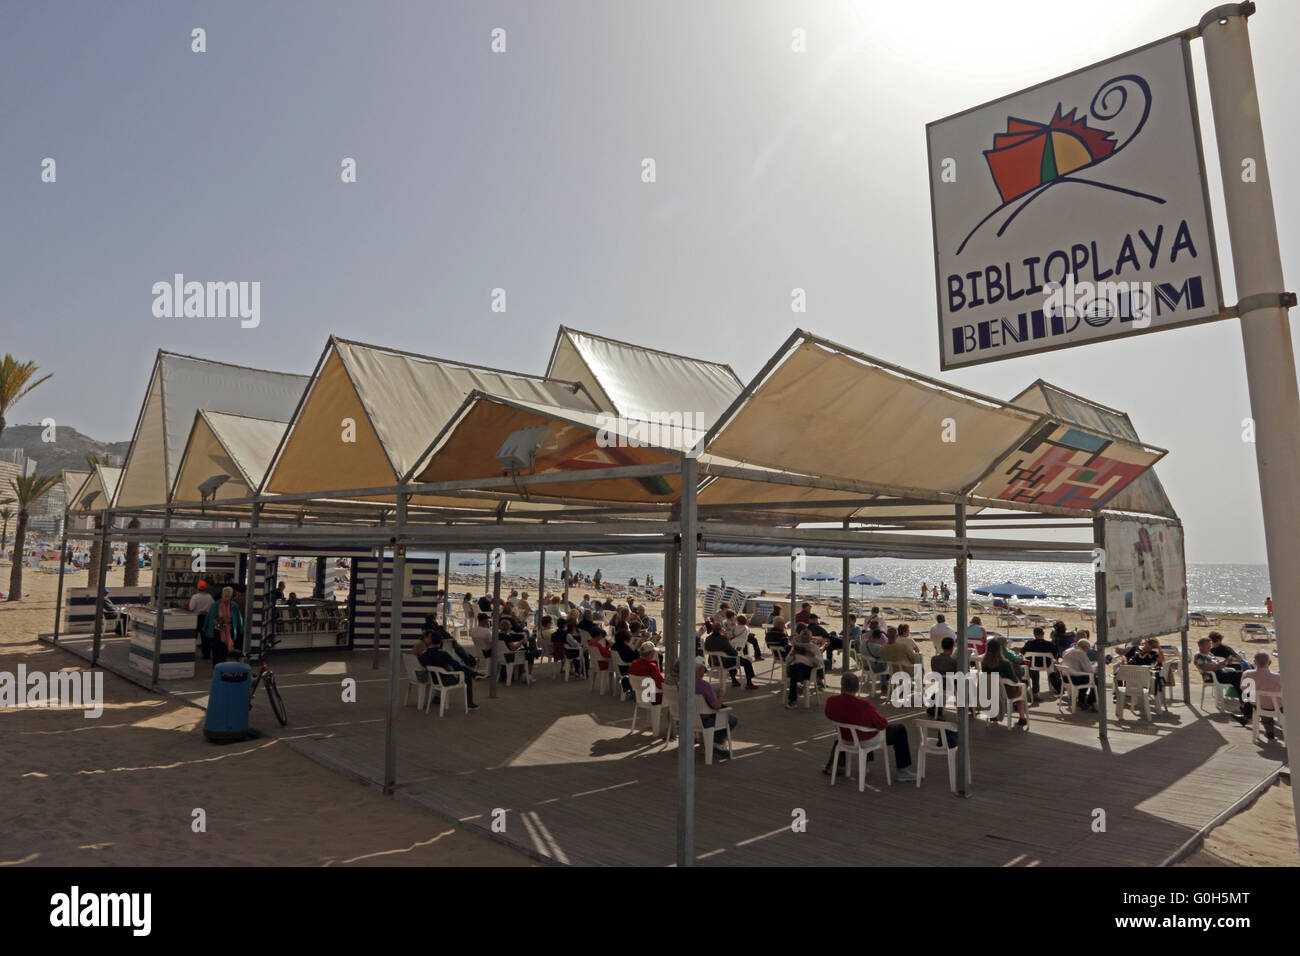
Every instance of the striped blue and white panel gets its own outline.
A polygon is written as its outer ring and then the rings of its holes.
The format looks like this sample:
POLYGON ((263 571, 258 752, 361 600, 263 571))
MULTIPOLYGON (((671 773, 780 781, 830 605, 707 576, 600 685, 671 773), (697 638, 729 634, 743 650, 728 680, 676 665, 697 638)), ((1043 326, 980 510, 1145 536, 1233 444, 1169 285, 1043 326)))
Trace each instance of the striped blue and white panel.
MULTIPOLYGON (((159 680, 189 678, 195 676, 195 656, 196 634, 194 615, 180 611, 167 611, 164 617, 164 628, 159 669, 159 680)), ((137 620, 131 632, 129 651, 129 660, 131 668, 148 676, 152 676, 155 636, 154 629, 155 617, 147 620, 137 620)))
MULTIPOLYGON (((93 631, 96 605, 95 588, 68 588, 65 616, 65 632, 93 631)), ((109 589, 108 595, 113 604, 119 607, 130 609, 151 603, 151 589, 147 587, 119 587, 109 589)))
MULTIPOLYGON (((421 633, 425 616, 432 612, 438 613, 441 620, 442 610, 435 594, 439 588, 440 558, 406 557, 406 565, 409 570, 412 590, 418 589, 421 593, 416 597, 407 596, 403 601, 401 645, 405 648, 410 647, 421 633)), ((377 576, 378 563, 374 557, 367 556, 354 562, 355 612, 353 634, 353 650, 373 650, 376 624, 376 597, 373 586, 377 576)), ((380 609, 380 647, 386 646, 391 618, 392 557, 385 557, 382 584, 386 596, 380 609)))

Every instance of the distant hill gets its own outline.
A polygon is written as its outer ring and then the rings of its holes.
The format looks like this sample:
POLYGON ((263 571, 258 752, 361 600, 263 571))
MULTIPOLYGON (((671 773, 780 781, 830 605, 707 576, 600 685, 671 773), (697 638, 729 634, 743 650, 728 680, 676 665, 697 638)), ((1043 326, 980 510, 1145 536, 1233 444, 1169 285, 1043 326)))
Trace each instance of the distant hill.
POLYGON ((41 425, 6 425, 0 439, 0 448, 21 448, 27 456, 37 461, 37 471, 43 474, 51 474, 63 469, 86 470, 85 455, 94 454, 102 460, 105 454, 118 456, 124 460, 130 445, 129 441, 105 443, 92 438, 69 426, 58 426, 55 431, 56 442, 48 443, 40 440, 45 429, 41 425))

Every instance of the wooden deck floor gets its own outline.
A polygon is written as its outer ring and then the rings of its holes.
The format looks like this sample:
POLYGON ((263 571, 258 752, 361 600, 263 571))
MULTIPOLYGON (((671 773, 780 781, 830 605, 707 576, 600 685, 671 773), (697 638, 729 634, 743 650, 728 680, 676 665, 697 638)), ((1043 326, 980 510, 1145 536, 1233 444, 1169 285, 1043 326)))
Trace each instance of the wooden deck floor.
MULTIPOLYGON (((1282 744, 1251 744, 1250 732, 1221 714, 1204 717, 1182 704, 1148 726, 1136 720, 1111 725, 1109 750, 1100 748, 1093 715, 1061 716, 1051 700, 1032 709, 1029 733, 977 722, 972 733, 972 798, 951 796, 942 764, 921 784, 885 786, 880 768, 872 769, 865 793, 844 779, 833 785, 821 772, 831 745, 831 730, 819 710, 790 712, 760 666, 760 690, 727 692, 738 713, 735 760, 697 763, 696 848, 700 862, 711 865, 1156 865, 1194 833, 1275 771, 1286 755, 1282 744), (1105 812, 1105 832, 1092 830, 1097 809, 1105 812), (807 830, 795 833, 790 824, 802 812, 807 830)), ((543 664, 538 684, 499 688, 499 699, 489 700, 486 682, 474 685, 480 711, 439 716, 405 707, 398 720, 399 794, 441 814, 490 831, 495 811, 505 810, 503 839, 545 859, 568 864, 669 865, 674 861, 676 749, 644 733, 628 734, 632 705, 590 692, 586 683, 553 681, 543 664)), ((254 707, 254 726, 338 771, 378 783, 383 775, 386 659, 374 671, 369 654, 296 654, 273 660, 290 713, 289 727, 279 728, 261 696, 254 707), (357 679, 358 702, 342 703, 342 678, 357 679)), ((200 678, 167 684, 169 691, 201 704, 206 700, 209 666, 200 663, 200 678)), ((912 720, 918 712, 885 709, 891 719, 912 720)))

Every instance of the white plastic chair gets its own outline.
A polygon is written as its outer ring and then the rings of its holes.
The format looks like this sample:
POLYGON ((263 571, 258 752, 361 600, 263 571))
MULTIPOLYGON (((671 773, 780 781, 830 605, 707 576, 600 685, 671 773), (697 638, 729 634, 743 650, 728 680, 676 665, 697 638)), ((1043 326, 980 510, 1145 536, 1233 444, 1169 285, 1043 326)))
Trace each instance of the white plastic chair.
MULTIPOLYGON (((707 671, 707 679, 714 684, 719 697, 723 696, 728 682, 728 667, 723 663, 727 655, 716 652, 709 652, 705 655, 707 671)), ((739 665, 737 660, 737 669, 739 665)))
POLYGON ((1018 716, 1013 706, 1014 702, 1025 700, 1027 710, 1030 690, 1028 683, 1005 678, 1001 678, 999 682, 1000 692, 1000 704, 1001 712, 998 719, 1005 719, 1009 728, 1014 726, 1018 716), (1013 698, 1008 691, 1009 686, 1019 688, 1019 695, 1013 698))
POLYGON ((957 747, 948 745, 947 732, 958 733, 955 722, 920 719, 915 722, 920 732, 916 775, 918 789, 924 776, 925 778, 927 754, 944 757, 948 765, 950 788, 952 793, 957 794, 957 747))
POLYGON ((1059 709, 1069 713, 1074 713, 1077 708, 1078 695, 1082 692, 1090 691, 1095 695, 1097 690, 1095 673, 1076 671, 1063 664, 1056 664, 1057 670, 1062 682, 1062 689, 1057 701, 1059 709), (1086 677, 1087 681, 1082 684, 1075 684, 1071 682, 1071 677, 1086 677))
POLYGON ((591 690, 604 694, 607 688, 611 695, 617 696, 619 684, 613 654, 607 660, 598 650, 589 647, 588 652, 590 656, 589 671, 589 676, 591 680, 591 690), (600 665, 603 664, 607 665, 603 670, 600 665))
MULTIPOLYGON (((813 699, 820 703, 822 698, 821 688, 819 687, 817 670, 814 668, 806 680, 799 681, 803 688, 797 691, 796 696, 806 709, 810 709, 813 699)), ((784 676, 782 688, 783 694, 788 701, 789 688, 789 682, 792 678, 787 668, 784 676)))
POLYGON ((868 754, 875 752, 879 753, 884 767, 887 785, 892 785, 892 775, 884 731, 845 723, 833 722, 836 729, 836 741, 831 760, 831 785, 833 786, 838 773, 838 762, 841 754, 845 754, 846 772, 850 769, 855 758, 858 762, 859 791, 864 792, 868 763, 868 754), (852 742, 844 741, 842 730, 848 730, 853 738, 852 742), (869 739, 859 735, 872 734, 869 739))
MULTIPOLYGON (((704 748, 706 765, 712 764, 715 736, 719 733, 725 734, 728 756, 732 757, 732 744, 727 706, 715 712, 710 708, 702 695, 696 694, 694 706, 694 725, 692 737, 697 733, 701 735, 701 741, 704 748), (713 726, 705 726, 701 720, 706 713, 715 715, 713 726)), ((664 692, 664 703, 667 707, 669 721, 666 739, 671 740, 676 729, 679 737, 681 733, 677 693, 678 687, 665 685, 664 692)))
POLYGON ((629 675, 629 680, 632 690, 632 698, 634 705, 634 709, 628 734, 635 732, 638 713, 644 709, 649 715, 650 726, 652 733, 656 735, 660 734, 661 717, 665 712, 665 705, 654 703, 654 698, 659 692, 652 677, 629 675), (651 701, 644 701, 643 695, 648 680, 651 701))
POLYGON ((403 706, 408 705, 412 689, 417 692, 417 709, 426 709, 427 700, 432 694, 430 679, 422 665, 410 653, 402 653, 402 659, 406 683, 406 691, 403 701, 403 706))
MULTIPOLYGON (((440 707, 439 712, 440 717, 445 716, 448 699, 451 693, 457 690, 461 691, 464 701, 465 713, 468 714, 468 693, 466 681, 466 675, 462 672, 436 667, 429 667, 425 669, 432 675, 431 689, 438 694, 440 707), (453 678, 449 684, 441 682, 444 677, 453 678)), ((426 708, 426 713, 431 705, 432 698, 426 708)))
POLYGON ((1202 678, 1202 690, 1200 698, 1200 709, 1205 710, 1205 699, 1207 690, 1212 691, 1215 701, 1215 707, 1218 712, 1226 712, 1230 709, 1227 706, 1226 690, 1230 685, 1220 681, 1214 672, 1199 671, 1202 678))
POLYGON ((1255 704, 1252 725, 1252 743, 1258 739, 1261 727, 1261 716, 1271 717, 1273 720, 1275 732, 1282 728, 1281 714, 1284 703, 1282 692, 1254 690, 1255 704), (1269 708, 1266 712, 1263 706, 1267 701, 1269 708))
POLYGON ((1025 661, 1029 673, 1043 675, 1043 680, 1047 681, 1050 690, 1050 684, 1049 675, 1053 673, 1055 668, 1055 661, 1052 654, 1044 652, 1033 652, 1025 655, 1025 661))
POLYGON ((1123 720, 1126 707, 1132 707, 1135 713, 1140 709, 1144 720, 1149 722, 1151 718, 1151 699, 1154 695, 1155 676, 1149 667, 1138 665, 1121 665, 1116 668, 1114 697, 1117 720, 1123 720))

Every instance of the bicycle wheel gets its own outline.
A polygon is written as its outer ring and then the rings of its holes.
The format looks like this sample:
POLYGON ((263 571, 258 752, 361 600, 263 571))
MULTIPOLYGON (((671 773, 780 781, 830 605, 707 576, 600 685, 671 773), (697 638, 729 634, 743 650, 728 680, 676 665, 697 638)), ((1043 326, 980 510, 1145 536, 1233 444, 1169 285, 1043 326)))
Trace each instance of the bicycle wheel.
POLYGON ((271 675, 267 677, 266 686, 272 709, 281 726, 287 725, 287 710, 284 702, 279 692, 274 679, 271 675))

